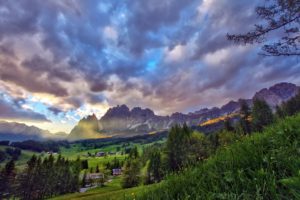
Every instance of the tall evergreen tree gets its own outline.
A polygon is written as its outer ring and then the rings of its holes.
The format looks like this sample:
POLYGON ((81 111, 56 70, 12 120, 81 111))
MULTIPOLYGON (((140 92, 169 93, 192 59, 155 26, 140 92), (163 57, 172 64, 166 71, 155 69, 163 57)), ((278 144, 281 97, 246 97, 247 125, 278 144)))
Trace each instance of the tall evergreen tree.
POLYGON ((254 130, 258 131, 262 131, 264 126, 266 126, 272 123, 274 119, 273 114, 271 109, 268 105, 264 100, 256 99, 255 99, 253 103, 253 107, 252 116, 253 126, 254 130))
POLYGON ((138 150, 136 146, 135 146, 130 150, 129 157, 134 159, 138 157, 139 155, 138 154, 138 150))
POLYGON ((2 171, 1 170, 0 177, 0 199, 9 199, 14 193, 15 187, 14 189, 15 183, 15 178, 16 174, 15 169, 15 164, 13 159, 7 163, 2 171))
POLYGON ((122 186, 123 188, 127 188, 134 187, 139 185, 141 179, 140 174, 140 170, 141 168, 140 163, 138 159, 130 158, 126 161, 126 162, 124 167, 122 181, 122 186))
POLYGON ((96 168, 95 173, 99 173, 100 172, 98 164, 97 164, 96 168))
POLYGON ((232 125, 230 121, 230 118, 228 117, 226 117, 224 121, 224 129, 227 131, 234 131, 234 127, 232 125))
POLYGON ((251 114, 250 109, 246 101, 244 100, 242 100, 240 110, 240 115, 241 117, 239 121, 238 125, 240 128, 243 134, 246 135, 251 133, 251 129, 250 116, 251 114))
POLYGON ((150 158, 150 160, 147 169, 147 183, 152 183, 161 181, 161 180, 163 176, 162 166, 161 153, 156 149, 151 153, 150 158))
POLYGON ((191 135, 192 131, 188 128, 186 124, 184 124, 182 128, 178 125, 173 126, 170 131, 168 136, 167 143, 167 152, 169 168, 173 171, 177 171, 181 169, 186 165, 188 164, 188 148, 191 135))

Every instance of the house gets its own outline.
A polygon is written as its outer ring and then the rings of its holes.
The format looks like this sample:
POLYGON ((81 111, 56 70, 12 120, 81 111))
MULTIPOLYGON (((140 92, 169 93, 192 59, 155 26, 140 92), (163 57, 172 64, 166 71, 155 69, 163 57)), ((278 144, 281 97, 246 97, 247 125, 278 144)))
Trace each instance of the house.
POLYGON ((94 180, 104 178, 104 174, 102 173, 90 173, 86 175, 86 180, 94 180))
POLYGON ((96 155, 98 157, 102 157, 106 155, 105 152, 97 152, 96 155))
POLYGON ((104 174, 102 173, 91 173, 87 174, 85 178, 86 184, 86 186, 90 187, 92 186, 96 186, 103 185, 104 183, 104 174))
POLYGON ((121 168, 114 168, 116 169, 112 169, 113 175, 113 176, 117 176, 122 174, 122 172, 121 168))

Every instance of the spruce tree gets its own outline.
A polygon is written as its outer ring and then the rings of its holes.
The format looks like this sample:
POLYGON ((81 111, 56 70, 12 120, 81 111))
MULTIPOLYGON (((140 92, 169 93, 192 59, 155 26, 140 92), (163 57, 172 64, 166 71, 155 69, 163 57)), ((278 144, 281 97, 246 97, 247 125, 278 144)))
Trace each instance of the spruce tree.
POLYGON ((253 122, 253 126, 254 130, 258 131, 262 131, 264 126, 266 126, 272 123, 274 119, 273 114, 271 109, 268 105, 264 100, 256 99, 255 98, 253 105, 252 117, 253 122))
POLYGON ((249 120, 251 114, 250 109, 246 101, 244 100, 241 101, 240 116, 241 117, 238 124, 238 125, 242 131, 243 134, 246 135, 251 133, 251 124, 249 120))
POLYGON ((2 171, 1 170, 0 177, 0 199, 8 199, 14 195, 14 193, 15 187, 14 189, 16 173, 15 170, 15 164, 13 159, 7 163, 2 171))

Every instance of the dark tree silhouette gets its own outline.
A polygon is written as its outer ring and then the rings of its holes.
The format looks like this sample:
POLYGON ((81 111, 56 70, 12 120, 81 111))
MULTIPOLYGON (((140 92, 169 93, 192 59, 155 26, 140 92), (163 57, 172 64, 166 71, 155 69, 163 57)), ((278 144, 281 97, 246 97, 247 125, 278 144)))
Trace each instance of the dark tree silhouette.
POLYGON ((262 24, 255 24, 255 29, 244 34, 227 34, 228 39, 237 43, 244 44, 263 43, 262 51, 263 51, 262 55, 273 56, 300 56, 300 0, 265 0, 265 5, 256 7, 256 13, 261 20, 262 18, 262 24))
POLYGON ((272 111, 268 104, 267 105, 266 101, 258 99, 254 99, 253 105, 252 118, 252 122, 254 130, 261 132, 265 126, 269 125, 269 124, 273 123, 274 119, 272 111))

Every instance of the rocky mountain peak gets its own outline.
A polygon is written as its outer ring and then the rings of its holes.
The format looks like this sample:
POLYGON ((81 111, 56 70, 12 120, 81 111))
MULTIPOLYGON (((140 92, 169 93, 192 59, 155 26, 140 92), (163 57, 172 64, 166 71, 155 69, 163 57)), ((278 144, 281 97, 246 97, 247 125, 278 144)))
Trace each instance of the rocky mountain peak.
POLYGON ((294 84, 290 83, 283 83, 285 82, 276 84, 268 89, 266 88, 263 89, 258 92, 254 95, 253 99, 258 99, 265 100, 270 106, 274 108, 277 105, 281 104, 282 102, 287 100, 294 96, 298 93, 299 89, 299 87, 294 84))
POLYGON ((91 121, 97 121, 98 120, 95 114, 94 113, 91 115, 87 116, 86 120, 91 121))
POLYGON ((109 108, 109 109, 106 113, 101 119, 106 120, 104 119, 117 118, 129 117, 130 116, 130 112, 129 108, 125 105, 123 104, 122 106, 118 105, 115 107, 109 108))
POLYGON ((221 109, 223 112, 230 113, 237 111, 240 107, 240 103, 235 101, 231 101, 221 107, 221 109))
POLYGON ((134 107, 131 111, 131 116, 134 117, 153 117, 155 116, 154 112, 150 109, 146 108, 147 109, 143 109, 139 107, 134 107))
POLYGON ((291 83, 287 83, 283 82, 283 83, 276 84, 268 89, 280 97, 283 101, 288 100, 291 96, 295 96, 298 93, 299 89, 296 85, 291 83))

